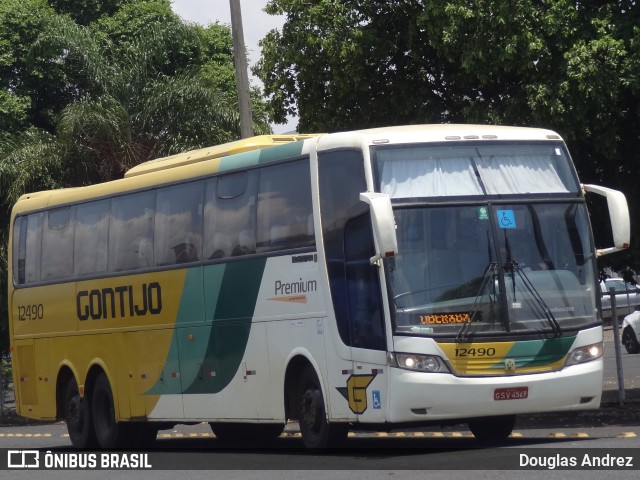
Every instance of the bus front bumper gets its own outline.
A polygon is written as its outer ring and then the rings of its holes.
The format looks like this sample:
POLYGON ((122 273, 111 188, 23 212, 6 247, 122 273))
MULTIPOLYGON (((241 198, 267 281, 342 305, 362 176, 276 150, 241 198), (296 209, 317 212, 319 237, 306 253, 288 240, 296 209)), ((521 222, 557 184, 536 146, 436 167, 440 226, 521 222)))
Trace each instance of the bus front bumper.
POLYGON ((451 374, 435 374, 409 371, 397 368, 390 368, 388 418, 391 423, 432 421, 525 413, 597 409, 602 397, 603 359, 568 367, 553 372, 495 377, 457 377, 451 374))

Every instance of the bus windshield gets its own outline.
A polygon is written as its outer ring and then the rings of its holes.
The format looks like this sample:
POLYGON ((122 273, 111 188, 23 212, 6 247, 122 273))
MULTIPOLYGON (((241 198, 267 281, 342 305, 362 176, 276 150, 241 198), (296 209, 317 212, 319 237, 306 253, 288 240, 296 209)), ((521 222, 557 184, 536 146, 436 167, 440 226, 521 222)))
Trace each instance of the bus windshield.
POLYGON ((488 203, 459 206, 411 206, 395 208, 399 254, 385 262, 395 320, 396 333, 441 336, 493 335, 536 332, 557 335, 593 324, 596 317, 594 262, 591 252, 587 213, 583 203, 520 203, 493 205, 488 203))
POLYGON ((566 193, 577 193, 580 188, 563 145, 553 142, 524 143, 520 142, 506 143, 463 144, 457 143, 432 145, 414 144, 373 148, 380 192, 387 194, 394 198, 515 194, 566 193))

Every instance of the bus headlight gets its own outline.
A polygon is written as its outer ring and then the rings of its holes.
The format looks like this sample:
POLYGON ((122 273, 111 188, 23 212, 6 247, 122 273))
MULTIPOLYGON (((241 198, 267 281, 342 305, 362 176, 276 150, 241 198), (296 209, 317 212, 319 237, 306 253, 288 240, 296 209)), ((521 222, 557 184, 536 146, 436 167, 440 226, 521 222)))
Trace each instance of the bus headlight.
POLYGON ((568 366, 583 363, 594 360, 601 357, 603 354, 603 342, 593 344, 589 345, 576 348, 577 349, 572 350, 568 356, 565 366, 568 366))
POLYGON ((390 353, 388 355, 388 362, 389 366, 415 371, 434 373, 450 373, 449 369, 442 359, 438 356, 432 355, 428 355, 401 353, 390 353))

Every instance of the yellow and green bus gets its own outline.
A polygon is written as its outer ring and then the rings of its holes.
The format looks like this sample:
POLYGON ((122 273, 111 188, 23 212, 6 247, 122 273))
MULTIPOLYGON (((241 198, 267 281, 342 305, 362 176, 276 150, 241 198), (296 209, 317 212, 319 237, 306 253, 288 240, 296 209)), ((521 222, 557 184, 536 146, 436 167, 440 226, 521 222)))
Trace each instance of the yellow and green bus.
POLYGON ((628 247, 630 218, 623 194, 606 188, 580 184, 563 140, 551 130, 471 125, 421 125, 304 136, 258 137, 151 161, 129 170, 123 179, 97 185, 23 195, 14 207, 11 220, 9 303, 12 357, 18 414, 35 419, 65 419, 73 445, 80 448, 141 446, 155 439, 158 429, 181 423, 207 421, 220 439, 269 439, 279 435, 288 421, 299 421, 303 442, 309 449, 336 446, 352 428, 397 428, 408 425, 466 422, 479 440, 504 440, 512 433, 516 414, 598 408, 602 389, 602 330, 595 256, 628 247), (589 190, 607 197, 615 246, 595 250, 584 195, 589 190))

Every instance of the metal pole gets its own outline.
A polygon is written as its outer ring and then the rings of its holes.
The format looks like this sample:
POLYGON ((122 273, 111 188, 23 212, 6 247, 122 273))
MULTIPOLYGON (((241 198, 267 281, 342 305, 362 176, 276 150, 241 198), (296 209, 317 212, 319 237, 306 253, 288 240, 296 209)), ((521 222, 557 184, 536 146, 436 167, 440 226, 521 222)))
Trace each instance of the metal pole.
POLYGON ((628 314, 631 314, 632 312, 631 304, 630 303, 630 299, 629 286, 626 281, 624 282, 625 288, 626 298, 627 300, 628 314))
POLYGON ((620 341, 618 315, 616 310, 617 306, 616 303, 615 288, 611 287, 609 293, 611 298, 612 318, 614 341, 614 345, 617 369, 618 389, 619 402, 620 406, 624 406, 625 396, 624 379, 622 366, 620 341))
POLYGON ((247 138, 253 136, 253 127, 251 111, 247 63, 245 47, 240 4, 239 0, 230 0, 230 7, 234 54, 236 74, 239 107, 241 138, 247 138))

